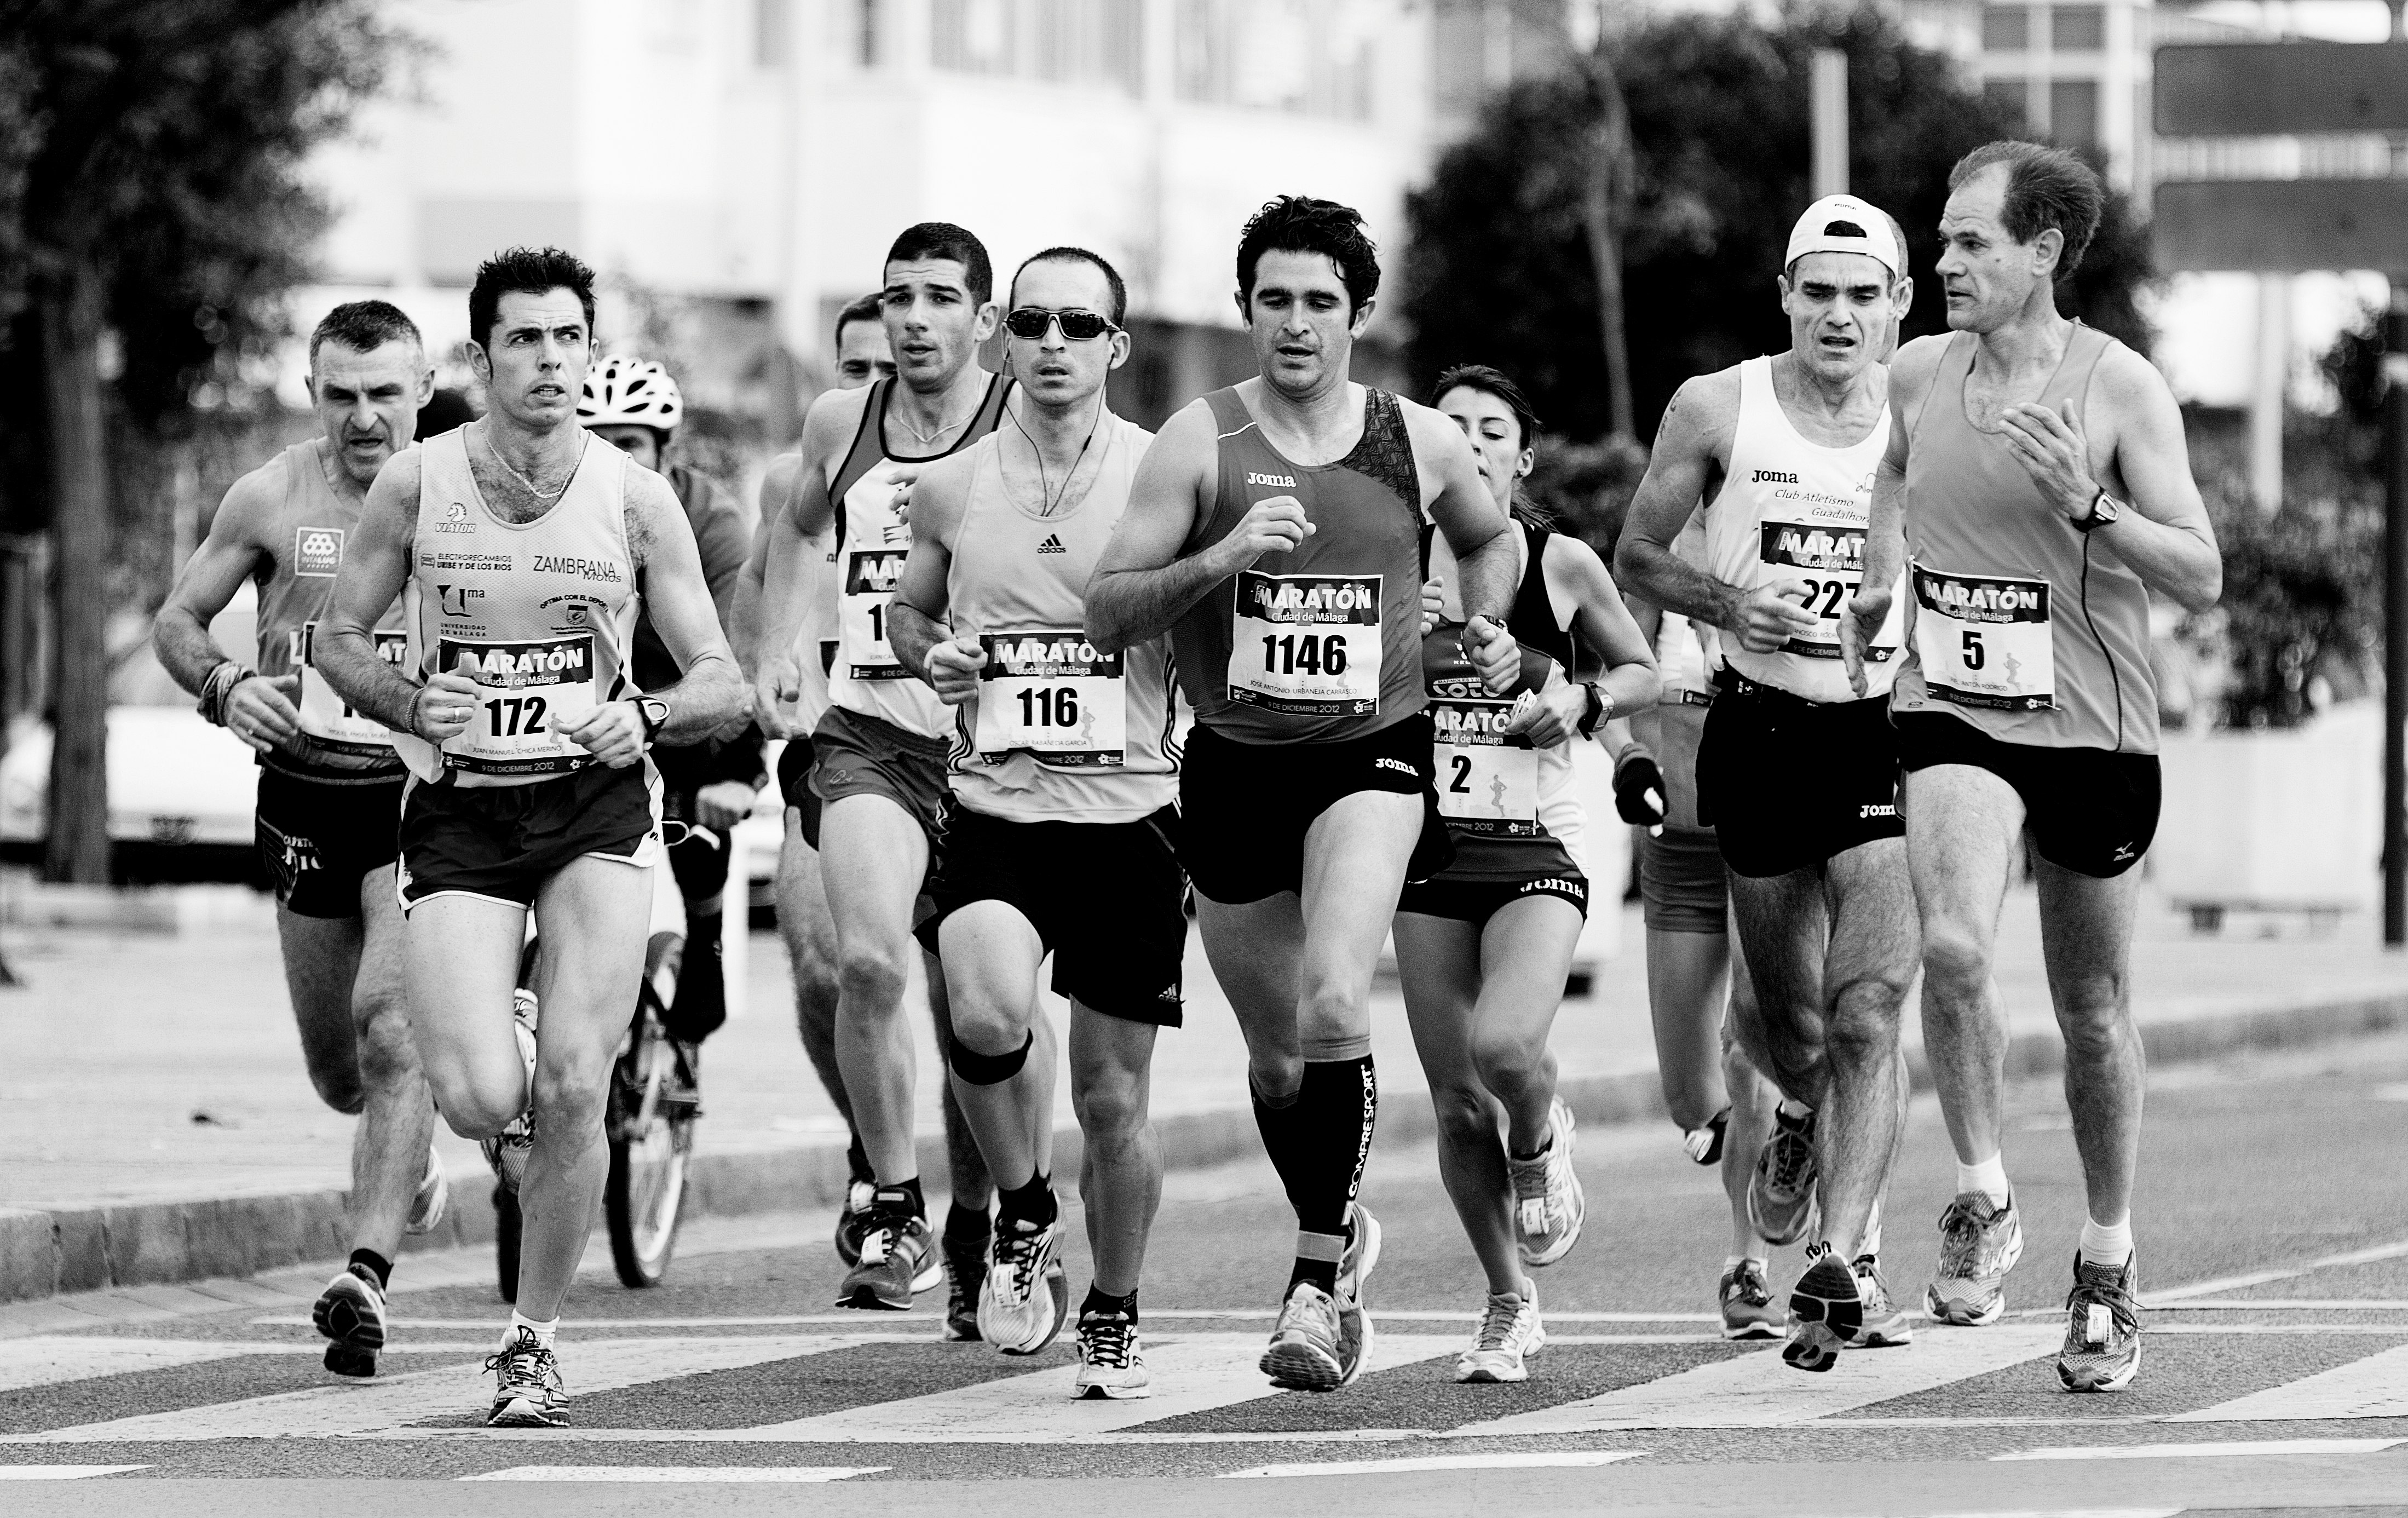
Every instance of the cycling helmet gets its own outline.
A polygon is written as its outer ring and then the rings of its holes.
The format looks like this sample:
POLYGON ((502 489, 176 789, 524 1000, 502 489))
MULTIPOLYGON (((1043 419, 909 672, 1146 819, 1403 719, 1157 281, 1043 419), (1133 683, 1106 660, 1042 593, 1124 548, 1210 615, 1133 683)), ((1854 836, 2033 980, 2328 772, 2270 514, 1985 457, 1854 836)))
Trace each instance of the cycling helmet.
POLYGON ((659 363, 628 356, 611 354, 590 368, 583 383, 576 416, 587 427, 632 424, 649 426, 666 434, 679 426, 683 412, 678 384, 659 363))

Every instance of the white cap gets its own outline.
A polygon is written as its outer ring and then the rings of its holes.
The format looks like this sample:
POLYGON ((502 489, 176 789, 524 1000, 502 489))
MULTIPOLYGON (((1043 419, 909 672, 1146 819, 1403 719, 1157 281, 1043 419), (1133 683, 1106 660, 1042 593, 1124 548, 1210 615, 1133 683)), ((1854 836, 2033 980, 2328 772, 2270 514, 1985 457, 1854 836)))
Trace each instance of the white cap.
POLYGON ((1868 202, 1849 194, 1834 194, 1816 200, 1793 226, 1784 262, 1784 270, 1807 254, 1826 251, 1863 254, 1878 260, 1897 278, 1906 273, 1904 252, 1898 243, 1886 215, 1868 202))

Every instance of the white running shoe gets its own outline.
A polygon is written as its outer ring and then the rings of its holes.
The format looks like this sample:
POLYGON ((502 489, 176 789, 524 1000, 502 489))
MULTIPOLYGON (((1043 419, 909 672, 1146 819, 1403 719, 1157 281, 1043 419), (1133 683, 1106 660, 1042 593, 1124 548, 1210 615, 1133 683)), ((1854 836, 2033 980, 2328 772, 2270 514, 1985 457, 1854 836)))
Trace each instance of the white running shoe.
POLYGON ((374 1377, 379 1354, 386 1342, 387 1325, 384 1291, 368 1267, 352 1263, 335 1277, 313 1306, 314 1325, 330 1341, 324 1353, 324 1368, 337 1374, 355 1378, 374 1377))
POLYGON ((438 1227, 448 1211, 450 1191, 447 1175, 438 1153, 430 1142, 425 1170, 414 1195, 411 1211, 403 1228, 406 1235, 423 1236, 438 1227))
POLYGON ((1123 1315, 1092 1312, 1082 1316, 1077 1325, 1076 1338, 1080 1364, 1073 1393, 1074 1399, 1138 1399, 1151 1397, 1151 1387, 1137 1325, 1123 1315))
POLYGON ((487 1427, 566 1427, 569 1423, 567 1409, 569 1401, 553 1350, 541 1344, 531 1331, 522 1327, 485 1363, 485 1368, 497 1373, 496 1390, 485 1419, 487 1427))
POLYGON ((1576 1146, 1575 1121, 1567 1104, 1558 1096, 1551 1102, 1548 1144, 1541 1155, 1529 1160, 1508 1158, 1509 1168, 1514 1190, 1514 1215, 1518 1250, 1523 1263, 1534 1267, 1549 1266, 1563 1257, 1578 1240, 1584 1220, 1584 1194, 1574 1170, 1573 1156, 1576 1146))
POLYGON ((513 995, 513 1030, 524 1067, 527 1099, 526 1109, 498 1134, 480 1141, 480 1149, 501 1184, 515 1196, 523 1179, 534 1141, 536 1120, 533 1090, 537 1062, 538 998, 531 991, 520 987, 513 995))
POLYGON ((1526 1281, 1522 1293, 1492 1293, 1487 1296, 1481 1322, 1471 1346, 1457 1356, 1455 1378, 1457 1382, 1475 1383, 1520 1382, 1527 1379, 1526 1358, 1537 1353, 1546 1341, 1534 1283, 1526 1281))
POLYGON ((1067 1279, 1057 1253, 1066 1230, 1059 1216, 1050 1224, 1037 1226, 1021 1220, 998 1220, 989 1245, 986 1273, 978 1298, 977 1322, 981 1338, 1006 1354, 1031 1355, 1048 1346, 1058 1334, 1068 1313, 1067 1279))
POLYGON ((1372 1338, 1371 1323, 1356 1303, 1326 1294, 1310 1282, 1298 1282, 1283 1303, 1276 1328, 1258 1367, 1278 1388, 1329 1392, 1354 1382, 1368 1362, 1372 1338))
POLYGON ((1340 1263, 1336 1284, 1338 1296, 1360 1306, 1365 1294, 1365 1286, 1380 1257, 1382 1246, 1382 1230, 1377 1221, 1364 1205, 1357 1201, 1350 1204, 1350 1236, 1340 1263))

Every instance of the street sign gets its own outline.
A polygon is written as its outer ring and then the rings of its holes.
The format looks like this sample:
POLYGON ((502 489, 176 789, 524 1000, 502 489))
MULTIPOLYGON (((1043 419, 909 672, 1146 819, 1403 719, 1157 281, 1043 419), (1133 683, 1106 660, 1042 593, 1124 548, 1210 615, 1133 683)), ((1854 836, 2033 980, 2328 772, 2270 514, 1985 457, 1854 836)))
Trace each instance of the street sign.
POLYGON ((2157 186, 2153 231, 2158 265, 2167 270, 2232 270, 2272 272, 2362 269, 2386 272, 2408 265, 2408 179, 2347 179, 2169 181, 2157 186))
POLYGON ((2408 131, 2408 43, 2364 44, 2291 41, 2261 44, 2170 45, 2156 50, 2152 90, 2156 132, 2165 136, 2253 136, 2331 133, 2408 131))

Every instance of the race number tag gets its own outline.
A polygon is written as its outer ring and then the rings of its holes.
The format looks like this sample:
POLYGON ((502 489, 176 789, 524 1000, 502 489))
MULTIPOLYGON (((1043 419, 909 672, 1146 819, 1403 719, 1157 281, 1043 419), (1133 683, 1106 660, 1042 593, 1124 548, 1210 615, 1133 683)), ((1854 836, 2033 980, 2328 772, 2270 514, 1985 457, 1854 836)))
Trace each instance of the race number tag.
POLYGON ((1539 820, 1539 755, 1526 737, 1503 732, 1517 708, 1517 700, 1434 695, 1427 705, 1435 726, 1434 749, 1440 811, 1447 823, 1467 833, 1507 838, 1533 838, 1544 833, 1539 820))
POLYGON ((861 477, 846 493, 838 564, 838 666, 850 679, 865 680, 906 680, 911 677, 890 648, 887 609, 913 541, 910 528, 892 508, 896 486, 892 461, 882 461, 861 477))
POLYGON ((1048 766, 1062 768, 1117 767, 1125 760, 1125 714, 1123 655, 1098 653, 1080 629, 1034 629, 981 637, 988 660, 980 677, 974 742, 980 757, 995 763, 1015 752, 1027 752, 1048 766))
POLYGON ((571 771, 591 763, 587 752, 556 731, 560 723, 585 715, 596 705, 595 638, 589 634, 516 642, 490 642, 446 638, 438 641, 439 669, 469 676, 482 688, 478 711, 466 729, 443 743, 448 765, 488 775, 523 775, 571 771))
MULTIPOLYGON (((1808 658, 1836 660, 1842 656, 1838 631, 1846 602, 1861 585, 1866 528, 1814 522, 1790 522, 1767 519, 1759 526, 1759 559, 1768 570, 1784 578, 1802 579, 1809 593, 1801 608, 1818 619, 1815 627, 1788 640, 1779 652, 1808 658)), ((1894 646, 1875 645, 1866 650, 1869 662, 1886 663, 1896 652, 1894 646)))
POLYGON ((2037 578, 1957 576, 1930 571, 1916 564, 1912 572, 1917 609, 1914 634, 1917 656, 1931 697, 1962 706, 2020 711, 2054 710, 2054 676, 2049 581, 2037 578))
POLYGON ((1272 575, 1248 570, 1238 575, 1226 685, 1230 700, 1283 713, 1304 715, 1372 715, 1378 711, 1382 657, 1381 576, 1272 575))
MULTIPOLYGON (((320 747, 338 752, 371 754, 389 752, 393 747, 391 731, 380 723, 354 710, 330 686, 311 663, 316 622, 306 622, 289 633, 292 666, 300 676, 299 727, 320 747)), ((388 665, 406 671, 408 661, 408 634, 401 630, 378 630, 371 635, 377 653, 388 665)))

